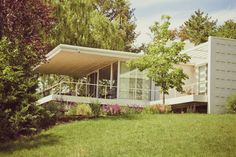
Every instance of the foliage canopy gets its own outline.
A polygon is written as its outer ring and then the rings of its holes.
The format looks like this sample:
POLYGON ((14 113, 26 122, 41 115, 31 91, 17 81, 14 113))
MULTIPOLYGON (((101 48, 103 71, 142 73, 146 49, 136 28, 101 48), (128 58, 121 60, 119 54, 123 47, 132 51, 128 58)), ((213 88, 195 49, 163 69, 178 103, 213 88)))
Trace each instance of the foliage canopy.
POLYGON ((189 77, 184 73, 182 68, 175 65, 177 65, 188 62, 190 58, 185 54, 180 53, 184 46, 184 42, 175 42, 169 43, 172 38, 172 32, 169 28, 171 23, 169 22, 170 18, 169 16, 162 16, 162 23, 156 22, 150 29, 154 36, 153 40, 147 47, 146 52, 144 56, 137 59, 133 60, 129 63, 130 66, 137 68, 142 71, 147 70, 147 76, 155 82, 156 86, 160 86, 161 90, 163 94, 163 104, 165 104, 165 94, 168 94, 168 89, 174 88, 181 93, 183 90, 182 85, 184 85, 184 80, 189 77))

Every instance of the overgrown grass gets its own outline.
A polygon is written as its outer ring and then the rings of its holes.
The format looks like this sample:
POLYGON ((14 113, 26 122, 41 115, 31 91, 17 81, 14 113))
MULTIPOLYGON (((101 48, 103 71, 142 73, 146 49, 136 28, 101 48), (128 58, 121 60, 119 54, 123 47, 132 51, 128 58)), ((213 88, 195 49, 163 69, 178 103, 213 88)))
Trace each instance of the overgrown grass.
POLYGON ((191 114, 173 115, 137 115, 126 117, 105 118, 90 120, 79 121, 66 124, 59 125, 34 137, 26 139, 22 139, 17 141, 2 145, 0 148, 0 156, 29 157, 81 157, 85 156, 98 157, 113 157, 117 156, 134 157, 165 156, 184 156, 231 157, 236 157, 236 115, 209 115, 191 114))

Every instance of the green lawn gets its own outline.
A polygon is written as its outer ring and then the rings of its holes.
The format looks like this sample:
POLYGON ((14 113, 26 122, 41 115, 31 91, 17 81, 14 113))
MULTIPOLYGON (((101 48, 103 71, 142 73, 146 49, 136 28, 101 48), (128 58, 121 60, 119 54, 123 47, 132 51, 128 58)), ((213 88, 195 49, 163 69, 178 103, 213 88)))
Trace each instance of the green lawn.
POLYGON ((81 157, 85 156, 98 157, 113 157, 117 156, 136 157, 161 156, 188 156, 225 157, 236 157, 236 115, 211 115, 189 114, 171 114, 169 115, 136 115, 128 117, 104 118, 93 120, 87 120, 58 125, 44 132, 37 136, 30 139, 22 139, 22 140, 0 146, 0 156, 29 157, 27 156, 48 157, 81 157))

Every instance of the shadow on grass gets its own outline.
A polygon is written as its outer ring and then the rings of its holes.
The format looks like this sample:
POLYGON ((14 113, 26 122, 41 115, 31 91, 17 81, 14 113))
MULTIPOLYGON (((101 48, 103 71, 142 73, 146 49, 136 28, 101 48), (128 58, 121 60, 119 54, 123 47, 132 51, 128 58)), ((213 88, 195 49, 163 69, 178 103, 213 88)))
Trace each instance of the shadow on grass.
POLYGON ((52 134, 43 134, 39 135, 27 138, 22 138, 15 141, 7 142, 9 143, 0 144, 0 153, 11 153, 18 150, 26 149, 30 149, 37 148, 42 146, 46 146, 53 145, 59 142, 60 137, 52 134))

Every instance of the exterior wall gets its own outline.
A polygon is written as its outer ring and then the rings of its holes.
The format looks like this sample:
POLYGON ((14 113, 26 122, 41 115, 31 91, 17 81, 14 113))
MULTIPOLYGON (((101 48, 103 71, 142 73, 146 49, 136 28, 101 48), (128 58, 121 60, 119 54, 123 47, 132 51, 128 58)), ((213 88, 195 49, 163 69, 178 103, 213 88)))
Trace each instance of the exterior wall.
POLYGON ((186 73, 188 75, 189 79, 185 80, 185 84, 187 85, 188 84, 192 84, 197 82, 197 70, 196 72, 197 68, 191 65, 182 65, 179 67, 183 68, 184 73, 186 73))
MULTIPOLYGON (((185 80, 184 90, 192 90, 193 88, 196 89, 197 85, 196 87, 198 79, 197 74, 197 68, 195 66, 191 65, 179 65, 178 67, 182 68, 184 72, 184 73, 188 75, 189 79, 185 80)), ((177 96, 180 96, 181 93, 176 92, 174 89, 171 89, 168 96, 167 94, 166 96, 167 100, 169 98, 173 98, 177 96)))
POLYGON ((224 111, 224 105, 227 97, 232 94, 236 92, 236 40, 230 39, 219 38, 213 37, 209 37, 209 51, 208 49, 209 54, 208 63, 209 61, 208 68, 208 83, 208 113, 223 113, 224 111))

